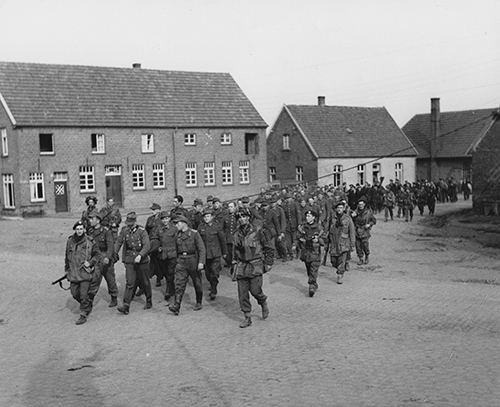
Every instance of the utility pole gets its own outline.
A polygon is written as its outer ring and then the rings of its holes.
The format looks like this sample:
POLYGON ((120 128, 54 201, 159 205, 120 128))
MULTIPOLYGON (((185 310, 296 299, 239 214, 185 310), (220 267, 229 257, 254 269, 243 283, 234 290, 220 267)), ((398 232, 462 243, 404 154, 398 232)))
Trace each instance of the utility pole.
POLYGON ((437 159, 440 131, 440 98, 431 98, 431 115, 430 119, 431 123, 431 128, 429 144, 429 156, 428 179, 430 182, 434 181, 434 178, 439 178, 439 173, 438 169, 437 159))

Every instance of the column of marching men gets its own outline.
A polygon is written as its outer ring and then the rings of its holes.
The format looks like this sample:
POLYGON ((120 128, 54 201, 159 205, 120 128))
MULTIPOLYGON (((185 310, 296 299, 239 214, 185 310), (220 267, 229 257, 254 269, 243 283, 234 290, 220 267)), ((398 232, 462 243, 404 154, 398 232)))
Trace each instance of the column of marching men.
POLYGON ((385 187, 379 182, 372 185, 313 186, 297 185, 276 190, 263 190, 257 197, 247 197, 225 202, 209 195, 204 202, 197 197, 189 209, 185 207, 183 197, 178 195, 173 198, 173 208, 169 211, 162 210, 159 204, 153 203, 150 208, 152 212, 143 226, 137 224, 137 213, 129 212, 121 229, 122 217, 112 198, 108 200, 103 208, 97 210, 97 197, 89 196, 86 200, 87 208, 73 228, 74 232, 67 240, 65 260, 65 271, 73 296, 80 304, 80 316, 76 324, 85 323, 103 278, 106 282, 110 298, 109 307, 118 306, 118 294, 114 264, 121 259, 125 267, 126 284, 122 304, 116 309, 125 316, 129 314, 134 297, 145 295, 145 310, 153 306, 151 279, 155 279, 156 287, 160 287, 165 279, 164 299, 170 312, 178 316, 189 279, 195 289, 195 312, 203 308, 203 273, 209 285, 208 299, 216 302, 219 281, 223 268, 236 281, 240 308, 244 316, 241 327, 251 326, 251 293, 261 307, 263 320, 270 314, 267 299, 262 288, 263 274, 270 270, 276 258, 286 262, 298 259, 305 264, 310 298, 314 296, 318 288, 318 272, 320 265, 326 265, 328 258, 337 276, 337 284, 344 284, 344 273, 350 269, 351 253, 356 253, 359 267, 369 263, 371 230, 376 223, 375 213, 383 212, 385 221, 392 221, 396 217, 412 222, 414 206, 422 216, 427 205, 430 216, 434 214, 436 202, 446 201, 440 181, 436 183, 422 181, 411 184, 391 180, 385 187))

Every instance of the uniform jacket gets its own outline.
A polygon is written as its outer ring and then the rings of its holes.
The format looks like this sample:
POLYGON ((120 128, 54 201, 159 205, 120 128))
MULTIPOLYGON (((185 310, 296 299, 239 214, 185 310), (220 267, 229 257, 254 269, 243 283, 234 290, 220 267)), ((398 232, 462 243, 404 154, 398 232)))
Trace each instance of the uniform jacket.
POLYGON ((278 214, 273 208, 271 208, 264 212, 263 221, 263 227, 269 231, 271 236, 271 237, 275 237, 281 234, 282 233, 279 219, 278 214))
POLYGON ((350 252, 355 246, 355 229, 353 221, 347 214, 344 213, 339 216, 337 213, 334 217, 333 216, 328 236, 330 255, 333 256, 338 256, 345 252, 350 252))
POLYGON ((321 248, 324 244, 323 234, 323 230, 319 224, 315 221, 314 223, 310 224, 306 222, 302 223, 298 228, 298 239, 300 251, 300 260, 307 262, 320 261, 321 255, 321 248), (318 237, 318 242, 313 241, 314 237, 318 237))
POLYGON ((81 217, 81 221, 83 222, 85 229, 88 229, 90 226, 90 216, 89 218, 90 213, 91 213, 96 210, 96 206, 92 207, 89 206, 88 208, 83 211, 81 217))
POLYGON ((187 209, 181 206, 179 206, 173 208, 170 213, 171 219, 175 219, 177 217, 181 215, 186 217, 187 218, 189 214, 187 209))
POLYGON ((189 255, 196 255, 199 263, 206 264, 206 251, 204 243, 200 235, 197 231, 192 229, 189 229, 185 232, 178 231, 176 240, 177 250, 177 254, 181 256, 184 252, 189 255))
POLYGON ((101 225, 98 229, 90 227, 87 233, 88 236, 92 237, 97 245, 98 249, 101 253, 103 258, 113 259, 114 249, 113 235, 111 231, 106 227, 101 225))
POLYGON ((84 281, 91 281, 99 271, 94 268, 100 259, 100 253, 94 240, 90 237, 84 234, 79 240, 75 234, 72 234, 67 241, 65 255, 65 272, 68 280, 73 283, 76 283, 84 281), (88 261, 95 270, 91 273, 87 272, 83 267, 85 261, 88 261))
POLYGON ((286 216, 284 210, 281 205, 277 205, 273 208, 277 213, 280 226, 280 233, 285 233, 285 232, 287 225, 286 216))
POLYGON ((144 228, 138 225, 134 225, 132 228, 128 226, 123 226, 115 243, 115 252, 118 253, 123 244, 122 259, 122 263, 134 263, 134 259, 139 255, 141 255, 140 263, 147 263, 149 262, 150 240, 144 228))
POLYGON ((153 232, 155 228, 162 226, 163 224, 161 220, 158 212, 158 214, 149 216, 147 219, 145 226, 145 229, 148 234, 149 237, 151 238, 153 232))
POLYGON ((101 225, 111 227, 118 227, 121 223, 122 219, 121 214, 119 210, 116 206, 110 206, 106 205, 99 211, 102 217, 101 221, 101 225))
POLYGON ((247 225, 239 225, 233 236, 234 241, 233 250, 233 257, 237 263, 235 270, 235 279, 251 278, 264 274, 263 265, 271 266, 273 263, 273 248, 265 237, 262 228, 259 228, 249 222, 247 225))
POLYGON ((205 245, 206 253, 206 258, 211 259, 223 256, 227 254, 227 249, 225 235, 222 229, 222 225, 214 221, 209 224, 203 221, 202 221, 198 228, 198 232, 203 240, 205 245))
POLYGON ((396 198, 394 194, 391 190, 387 190, 385 194, 384 195, 384 200, 383 202, 384 206, 389 207, 394 207, 396 202, 396 198))
POLYGON ((219 223, 222 227, 226 213, 226 211, 221 207, 218 209, 213 211, 213 220, 215 223, 219 223))
POLYGON ((196 230, 202 221, 203 219, 203 213, 204 212, 193 209, 188 212, 188 220, 190 221, 190 225, 192 228, 196 230))
POLYGON ((301 212, 300 212, 298 203, 295 201, 286 201, 282 206, 285 213, 286 220, 287 230, 292 231, 296 231, 298 226, 302 221, 301 212))
POLYGON ((235 214, 236 213, 232 213, 228 212, 224 220, 223 225, 223 230, 225 234, 226 244, 232 244, 234 239, 233 236, 238 226, 238 221, 235 214))
POLYGON ((372 210, 365 207, 363 211, 356 210, 352 214, 356 232, 356 237, 362 239, 371 237, 370 231, 372 226, 376 224, 376 220, 373 214, 372 210), (366 229, 365 225, 370 225, 370 227, 366 229))
POLYGON ((177 228, 171 223, 166 226, 162 223, 162 225, 156 228, 153 232, 151 239, 151 250, 153 251, 158 250, 160 259, 162 260, 169 259, 177 257, 177 247, 176 243, 177 233, 177 228))

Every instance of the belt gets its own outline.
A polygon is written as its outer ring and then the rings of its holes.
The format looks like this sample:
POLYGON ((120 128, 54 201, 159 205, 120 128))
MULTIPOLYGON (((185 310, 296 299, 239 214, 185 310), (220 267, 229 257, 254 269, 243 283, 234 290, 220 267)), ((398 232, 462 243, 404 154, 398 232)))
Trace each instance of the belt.
POLYGON ((183 252, 178 252, 178 255, 181 256, 192 256, 196 254, 197 253, 183 252))

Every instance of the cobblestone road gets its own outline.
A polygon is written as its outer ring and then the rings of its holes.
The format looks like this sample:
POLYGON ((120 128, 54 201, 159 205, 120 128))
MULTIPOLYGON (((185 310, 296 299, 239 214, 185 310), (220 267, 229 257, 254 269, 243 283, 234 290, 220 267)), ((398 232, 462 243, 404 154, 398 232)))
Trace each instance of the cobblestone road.
MULTIPOLYGON (((175 405, 182 406, 500 406, 500 257, 498 250, 485 248, 458 237, 441 237, 422 225, 379 221, 373 232, 371 265, 351 267, 342 286, 337 285, 331 267, 322 267, 319 280, 320 288, 314 298, 308 298, 305 268, 299 260, 278 264, 265 278, 264 289, 269 298, 271 314, 266 321, 260 320, 260 309, 254 301, 253 325, 247 329, 237 328, 240 318, 235 284, 225 275, 222 279, 218 298, 213 302, 205 301, 203 311, 193 312, 194 291, 190 285, 179 317, 168 313, 159 288, 153 290, 154 308, 143 311, 143 298, 133 302, 129 317, 107 307, 108 297, 103 283, 88 324, 75 326, 79 308, 68 293, 51 286, 50 282, 61 274, 65 239, 72 223, 69 219, 33 219, 0 222, 0 406, 107 406, 114 407, 175 405)), ((124 270, 121 264, 117 271, 121 293, 124 286, 124 270)))

